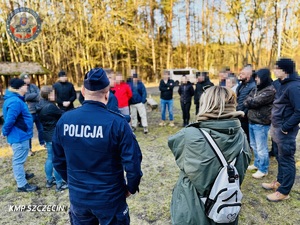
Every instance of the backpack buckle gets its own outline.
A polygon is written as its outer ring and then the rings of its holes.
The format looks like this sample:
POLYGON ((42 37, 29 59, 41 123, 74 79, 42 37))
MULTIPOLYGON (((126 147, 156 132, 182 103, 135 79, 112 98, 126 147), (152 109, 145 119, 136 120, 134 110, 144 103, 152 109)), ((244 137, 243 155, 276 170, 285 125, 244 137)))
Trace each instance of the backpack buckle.
POLYGON ((228 178, 228 182, 230 183, 234 183, 236 179, 236 176, 234 168, 230 165, 228 165, 227 168, 228 178))

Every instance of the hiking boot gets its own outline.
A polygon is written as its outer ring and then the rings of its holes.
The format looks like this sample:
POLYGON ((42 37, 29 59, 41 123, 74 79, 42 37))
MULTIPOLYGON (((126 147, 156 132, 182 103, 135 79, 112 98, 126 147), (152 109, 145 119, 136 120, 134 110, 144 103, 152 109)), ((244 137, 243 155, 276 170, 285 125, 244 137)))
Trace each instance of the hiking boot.
POLYGON ((262 183, 262 187, 267 190, 274 190, 276 191, 279 187, 281 184, 279 182, 275 181, 274 181, 270 183, 262 183))
POLYGON ((34 173, 25 173, 25 179, 28 180, 34 177, 35 176, 34 173))
POLYGON ((146 127, 144 127, 144 134, 147 134, 148 132, 148 128, 146 127))
POLYGON ((159 124, 159 126, 165 126, 166 125, 165 121, 162 120, 159 124))
POLYGON ((133 132, 137 131, 136 130, 136 127, 131 127, 133 132))
POLYGON ((175 125, 173 121, 171 121, 169 125, 170 127, 174 127, 175 125))
POLYGON ((252 177, 256 179, 260 179, 268 175, 268 173, 264 173, 259 170, 257 170, 253 175, 252 173, 252 177))
POLYGON ((267 200, 271 201, 272 202, 278 202, 280 201, 289 199, 290 197, 289 195, 285 195, 280 193, 280 192, 277 191, 271 194, 267 195, 267 200))
POLYGON ((19 188, 18 186, 17 192, 33 192, 37 191, 38 187, 35 185, 29 185, 28 183, 22 187, 19 188))
POLYGON ((56 188, 56 192, 60 192, 66 189, 68 189, 68 184, 67 183, 63 181, 62 183, 57 185, 56 188))
POLYGON ((47 180, 46 183, 46 188, 50 188, 56 184, 56 182, 54 178, 51 179, 53 180, 47 180))
POLYGON ((257 170, 259 168, 255 167, 257 166, 251 165, 249 166, 248 166, 247 170, 252 171, 253 170, 257 170))

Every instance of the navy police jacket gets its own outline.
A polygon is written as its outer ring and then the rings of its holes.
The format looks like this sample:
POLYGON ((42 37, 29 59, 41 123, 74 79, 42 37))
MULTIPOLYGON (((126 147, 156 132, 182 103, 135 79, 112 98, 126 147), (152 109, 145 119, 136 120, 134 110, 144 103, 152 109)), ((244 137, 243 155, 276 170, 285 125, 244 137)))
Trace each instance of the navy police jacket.
POLYGON ((129 125, 122 115, 109 111, 103 103, 92 101, 84 101, 82 106, 76 109, 65 112, 58 122, 56 126, 53 138, 53 166, 66 182, 68 182, 70 199, 71 204, 93 208, 106 207, 114 207, 124 200, 127 190, 133 194, 137 191, 142 175, 141 166, 142 156, 140 148, 136 139, 129 125), (124 169, 126 173, 126 182, 124 176, 124 169))

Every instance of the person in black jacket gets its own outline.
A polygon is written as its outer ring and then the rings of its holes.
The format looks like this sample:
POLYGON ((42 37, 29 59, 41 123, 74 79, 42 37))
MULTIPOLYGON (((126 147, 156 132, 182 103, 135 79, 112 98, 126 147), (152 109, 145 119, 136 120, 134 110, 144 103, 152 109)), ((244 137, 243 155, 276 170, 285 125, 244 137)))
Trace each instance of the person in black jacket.
POLYGON ((52 139, 55 127, 57 122, 62 115, 63 111, 58 108, 54 103, 55 99, 55 92, 52 86, 42 86, 40 94, 42 98, 36 107, 37 112, 44 129, 43 136, 46 143, 47 154, 47 158, 45 163, 46 183, 46 187, 49 188, 56 184, 56 191, 61 191, 67 188, 67 185, 53 167, 52 159, 53 157, 52 143, 52 139))
POLYGON ((274 98, 276 90, 272 84, 271 74, 269 69, 266 68, 258 70, 255 74, 255 80, 258 87, 254 88, 246 98, 244 104, 248 109, 249 131, 250 141, 250 145, 254 153, 254 164, 248 167, 248 170, 257 170, 256 173, 252 174, 252 178, 260 179, 268 174, 269 163, 268 144, 268 132, 270 128, 271 120, 271 112, 274 98))
POLYGON ((64 111, 67 111, 74 108, 73 102, 76 100, 77 96, 76 97, 76 92, 72 83, 68 82, 67 79, 66 73, 64 71, 60 71, 58 75, 59 77, 59 81, 54 84, 53 86, 55 90, 56 97, 56 101, 58 105, 59 108, 64 111))
POLYGON ((200 98, 204 91, 204 86, 205 88, 207 87, 214 86, 214 85, 210 80, 208 74, 208 72, 196 72, 197 81, 196 85, 194 98, 194 102, 196 109, 196 115, 198 114, 199 110, 199 106, 200 98))
POLYGON ((244 116, 240 118, 241 125, 243 129, 247 136, 248 141, 250 142, 249 133, 249 125, 247 116, 248 110, 248 108, 244 105, 244 101, 252 89, 256 87, 255 81, 253 77, 253 68, 251 64, 248 64, 241 70, 240 75, 240 81, 241 81, 236 91, 237 97, 237 104, 238 102, 236 109, 238 111, 242 111, 246 114, 244 116))
POLYGON ((190 118, 190 114, 191 100, 193 95, 194 97, 194 90, 193 85, 189 82, 187 77, 183 75, 182 79, 182 83, 179 87, 178 90, 178 92, 180 96, 180 100, 183 118, 183 127, 187 126, 189 123, 190 118))
POLYGON ((168 71, 164 71, 163 78, 160 82, 159 89, 161 93, 160 92, 161 111, 161 117, 162 121, 158 124, 161 126, 165 126, 166 125, 165 120, 166 122, 166 108, 168 105, 169 117, 170 122, 169 126, 174 127, 173 114, 173 89, 175 85, 174 81, 171 79, 170 78, 170 72, 168 71))
POLYGON ((267 200, 276 202, 288 199, 291 190, 295 180, 296 172, 295 162, 296 138, 299 130, 300 116, 300 103, 299 99, 300 87, 300 78, 295 69, 295 64, 293 60, 286 58, 281 58, 276 63, 274 71, 275 76, 279 79, 280 85, 275 95, 275 99, 273 103, 271 118, 271 136, 276 146, 275 151, 276 159, 278 162, 278 172, 276 181, 269 183, 263 183, 262 187, 268 190, 275 190, 274 193, 267 195, 267 200))

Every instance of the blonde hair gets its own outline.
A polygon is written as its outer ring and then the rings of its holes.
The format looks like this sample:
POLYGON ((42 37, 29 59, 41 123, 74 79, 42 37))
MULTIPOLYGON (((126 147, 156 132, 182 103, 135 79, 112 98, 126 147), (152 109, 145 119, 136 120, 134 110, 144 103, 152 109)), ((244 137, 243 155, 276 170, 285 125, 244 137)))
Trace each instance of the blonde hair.
POLYGON ((226 106, 230 104, 231 105, 236 106, 236 94, 230 89, 226 87, 217 86, 214 86, 207 88, 202 95, 200 99, 200 107, 198 116, 200 116, 207 113, 218 113, 218 116, 221 116, 225 110, 226 106))

